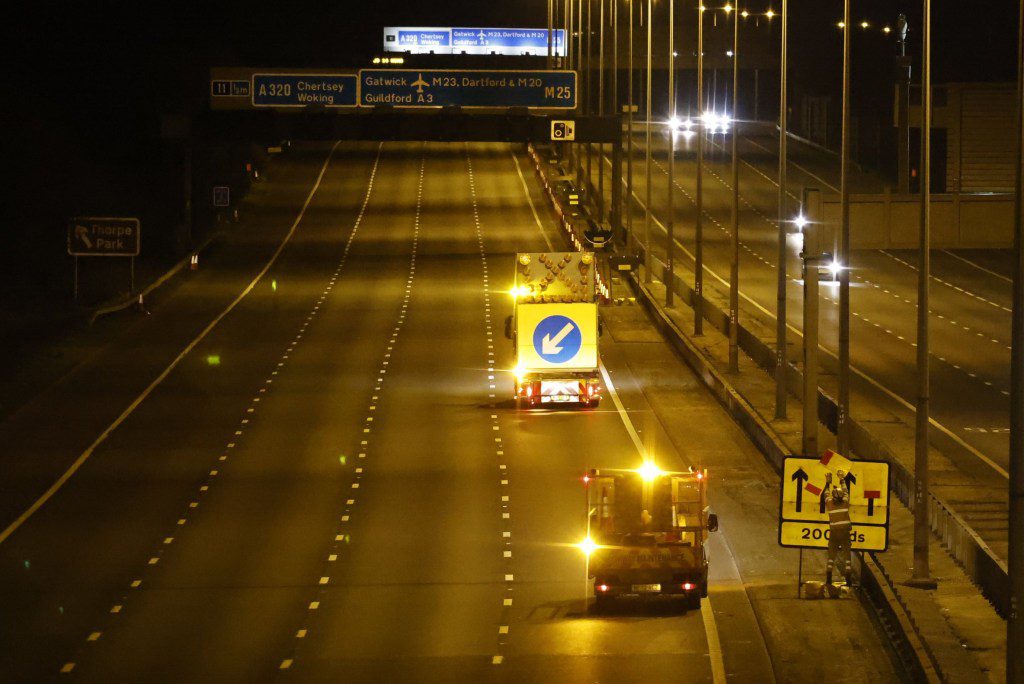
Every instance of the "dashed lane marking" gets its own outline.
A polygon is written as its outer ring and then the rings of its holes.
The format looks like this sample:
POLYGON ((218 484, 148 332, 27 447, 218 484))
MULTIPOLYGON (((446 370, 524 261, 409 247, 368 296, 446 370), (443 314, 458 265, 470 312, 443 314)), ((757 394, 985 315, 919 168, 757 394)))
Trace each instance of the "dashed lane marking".
POLYGON ((341 141, 334 142, 322 165, 318 175, 299 212, 288 231, 270 258, 261 270, 232 302, 211 321, 131 403, 78 457, 68 468, 35 502, 4 529, 0 534, 0 545, 5 541, 38 510, 58 492, 69 479, 75 474, 94 452, 136 409, 170 374, 215 327, 248 295, 270 270, 293 237, 322 181, 334 153, 341 141))

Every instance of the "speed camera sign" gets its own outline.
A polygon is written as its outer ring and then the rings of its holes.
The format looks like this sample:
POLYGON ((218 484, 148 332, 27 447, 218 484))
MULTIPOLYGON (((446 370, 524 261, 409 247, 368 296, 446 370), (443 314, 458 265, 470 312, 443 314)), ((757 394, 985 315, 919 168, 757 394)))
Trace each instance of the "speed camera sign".
POLYGON ((575 141, 575 122, 571 120, 553 120, 551 123, 551 132, 550 136, 552 141, 575 141))

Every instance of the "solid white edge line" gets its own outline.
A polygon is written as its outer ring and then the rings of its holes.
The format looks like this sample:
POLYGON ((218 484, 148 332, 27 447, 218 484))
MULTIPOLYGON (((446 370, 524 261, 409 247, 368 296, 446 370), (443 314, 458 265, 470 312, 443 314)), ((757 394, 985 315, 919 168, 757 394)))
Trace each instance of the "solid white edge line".
POLYGON ((942 252, 971 266, 979 270, 1004 281, 1012 284, 1012 279, 1001 274, 984 267, 977 263, 966 258, 956 254, 949 250, 941 250, 942 252))
POLYGON ((544 229, 543 224, 536 209, 519 162, 514 150, 510 153, 514 161, 522 186, 526 198, 536 223, 550 251, 555 251, 553 245, 544 229))
MULTIPOLYGON (((271 268, 292 238, 321 182, 336 149, 341 142, 339 139, 331 148, 321 168, 316 180, 301 209, 286 235, 264 267, 237 297, 200 332, 118 417, 100 435, 36 501, 0 533, 0 545, 6 540, 53 496, 58 492, 61 488, 91 456, 97 447, 101 445, 168 376, 191 351, 248 295, 271 268)), ((378 161, 382 146, 378 146, 377 159, 378 161)))
MULTIPOLYGON (((987 465, 996 473, 1007 479, 1009 475, 1007 470, 1003 468, 933 417, 929 416, 929 424, 951 439, 959 446, 987 465)), ((851 365, 851 371, 912 413, 916 415, 916 408, 909 402, 855 366, 851 365)), ((774 321, 777 316, 755 301, 741 290, 739 296, 774 321)), ((705 264, 703 270, 728 288, 728 283, 705 264)), ((667 229, 651 211, 651 219, 667 237, 667 229)), ((786 328, 803 340, 802 332, 787 321, 786 328)), ((819 349, 834 360, 838 360, 837 354, 821 345, 819 349)), ((676 238, 675 245, 693 260, 693 255, 676 238)), ((639 198, 634 190, 631 195, 640 207, 647 211, 645 203, 639 198)), ((605 160, 610 166, 610 162, 605 156, 605 160)))
MULTIPOLYGON (((725 684, 726 676, 722 651, 717 626, 709 596, 703 599, 701 603, 701 610, 702 620, 707 639, 709 655, 714 684, 725 684)), ((603 362, 599 362, 599 367, 607 389, 622 421, 641 457, 646 459, 646 453, 641 440, 618 395, 617 391, 603 362)))

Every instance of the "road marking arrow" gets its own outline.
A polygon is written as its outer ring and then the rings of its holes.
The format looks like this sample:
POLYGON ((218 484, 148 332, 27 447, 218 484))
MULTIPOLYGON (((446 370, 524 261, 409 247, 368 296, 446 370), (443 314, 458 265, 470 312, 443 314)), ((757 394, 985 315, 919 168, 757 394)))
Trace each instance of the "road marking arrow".
POLYGON ((545 335, 542 341, 542 355, 554 355, 560 353, 563 349, 559 345, 562 341, 574 328, 574 324, 569 322, 552 338, 549 334, 545 335))
POLYGON ((809 477, 805 471, 800 467, 791 477, 791 479, 797 482, 795 508, 796 512, 801 512, 802 508, 802 495, 804 483, 809 480, 809 477))
POLYGON ((89 238, 89 229, 85 226, 76 224, 75 231, 76 238, 82 242, 86 247, 91 249, 93 247, 93 243, 89 238))

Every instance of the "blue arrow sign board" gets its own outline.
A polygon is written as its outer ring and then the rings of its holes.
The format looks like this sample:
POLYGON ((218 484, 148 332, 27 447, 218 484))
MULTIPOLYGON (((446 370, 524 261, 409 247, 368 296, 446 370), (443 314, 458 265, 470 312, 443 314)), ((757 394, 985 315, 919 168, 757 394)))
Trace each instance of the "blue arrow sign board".
POLYGON ((518 107, 549 109, 574 109, 576 105, 576 75, 575 71, 481 70, 404 70, 366 69, 359 72, 359 106, 390 105, 396 107, 430 107, 459 106, 467 108, 518 107))
POLYGON ((554 315, 544 318, 536 327, 533 334, 534 348, 543 360, 553 363, 562 364, 567 362, 578 354, 582 345, 582 334, 579 325, 571 318, 561 315, 554 315))
POLYGON ((313 106, 336 107, 355 107, 357 103, 357 76, 352 74, 253 74, 252 79, 251 95, 253 107, 300 107, 313 106))

